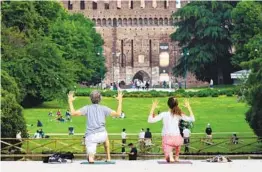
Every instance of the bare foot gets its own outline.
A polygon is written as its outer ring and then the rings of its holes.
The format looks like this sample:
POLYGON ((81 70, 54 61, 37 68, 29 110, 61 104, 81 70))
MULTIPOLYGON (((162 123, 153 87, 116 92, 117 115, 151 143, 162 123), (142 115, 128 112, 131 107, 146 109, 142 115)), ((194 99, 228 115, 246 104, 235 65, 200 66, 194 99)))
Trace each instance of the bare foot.
POLYGON ((104 161, 106 162, 110 162, 111 160, 111 158, 109 158, 104 161))
POLYGON ((173 152, 170 152, 169 154, 169 158, 170 162, 174 162, 175 161, 173 156, 173 152))
POLYGON ((177 155, 175 158, 175 162, 179 162, 179 157, 177 155))
POLYGON ((89 163, 94 163, 94 157, 90 155, 89 154, 87 161, 88 159, 89 163))

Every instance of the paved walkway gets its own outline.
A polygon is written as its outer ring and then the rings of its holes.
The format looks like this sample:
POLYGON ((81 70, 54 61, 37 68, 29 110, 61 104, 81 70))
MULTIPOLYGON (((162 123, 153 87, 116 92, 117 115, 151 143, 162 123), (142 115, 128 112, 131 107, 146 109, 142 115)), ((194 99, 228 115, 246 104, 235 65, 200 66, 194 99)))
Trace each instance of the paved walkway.
POLYGON ((116 160, 116 164, 110 165, 81 165, 80 162, 82 161, 76 161, 72 163, 68 164, 45 164, 39 161, 1 161, 1 171, 4 172, 241 172, 260 171, 262 164, 262 160, 234 160, 230 163, 209 163, 198 160, 191 160, 192 164, 158 164, 156 160, 151 160, 141 161, 143 160, 135 161, 130 161, 116 160))

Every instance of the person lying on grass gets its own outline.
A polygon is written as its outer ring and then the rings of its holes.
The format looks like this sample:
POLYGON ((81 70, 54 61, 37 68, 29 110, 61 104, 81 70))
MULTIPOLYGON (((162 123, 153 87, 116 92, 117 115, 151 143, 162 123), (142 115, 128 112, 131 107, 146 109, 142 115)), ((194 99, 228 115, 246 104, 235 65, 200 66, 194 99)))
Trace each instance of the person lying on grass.
POLYGON ((168 108, 169 106, 169 111, 167 112, 163 112, 156 116, 155 117, 153 116, 155 108, 156 108, 159 102, 156 100, 153 102, 150 113, 148 118, 148 122, 150 123, 154 123, 163 120, 162 137, 162 145, 163 151, 165 155, 166 161, 169 162, 179 161, 179 155, 181 146, 183 143, 183 139, 180 133, 179 126, 179 120, 190 121, 192 122, 196 120, 195 119, 190 105, 188 100, 185 100, 184 105, 188 110, 190 114, 190 117, 185 115, 178 106, 178 100, 174 97, 170 97, 167 102, 168 108), (173 151, 174 147, 176 151, 175 157, 174 161, 173 155, 173 151))
POLYGON ((68 97, 68 101, 70 109, 71 115, 74 116, 78 116, 83 115, 87 117, 87 125, 85 135, 85 142, 87 154, 87 159, 90 163, 94 163, 94 157, 96 152, 97 144, 106 142, 105 146, 106 145, 109 145, 107 140, 108 136, 105 126, 106 121, 105 119, 107 116, 118 117, 121 115, 122 109, 122 100, 123 94, 119 90, 118 95, 116 98, 118 101, 118 106, 117 111, 115 111, 105 106, 99 105, 99 103, 101 100, 101 95, 99 91, 96 90, 91 92, 90 97, 92 103, 91 105, 87 105, 77 110, 74 109, 73 103, 74 99, 75 101, 74 92, 69 92, 68 97))

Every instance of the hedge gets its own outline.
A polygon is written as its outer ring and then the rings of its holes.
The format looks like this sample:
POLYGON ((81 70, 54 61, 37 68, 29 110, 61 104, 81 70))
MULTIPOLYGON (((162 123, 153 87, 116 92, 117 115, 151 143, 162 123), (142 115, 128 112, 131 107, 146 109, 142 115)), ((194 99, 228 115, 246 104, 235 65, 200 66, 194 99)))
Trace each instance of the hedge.
MULTIPOLYGON (((163 91, 154 91, 156 90, 148 91, 139 91, 131 92, 123 91, 124 95, 124 97, 141 97, 145 98, 158 97, 167 97, 171 96, 180 97, 216 97, 224 95, 225 96, 231 96, 238 95, 239 93, 239 88, 232 88, 228 89, 205 89, 197 91, 189 91, 187 92, 183 89, 178 90, 173 92, 163 91)), ((105 90, 101 91, 102 96, 107 97, 113 97, 117 95, 117 91, 108 90, 105 90)), ((76 92, 76 96, 89 96, 91 92, 91 90, 77 90, 76 92)))

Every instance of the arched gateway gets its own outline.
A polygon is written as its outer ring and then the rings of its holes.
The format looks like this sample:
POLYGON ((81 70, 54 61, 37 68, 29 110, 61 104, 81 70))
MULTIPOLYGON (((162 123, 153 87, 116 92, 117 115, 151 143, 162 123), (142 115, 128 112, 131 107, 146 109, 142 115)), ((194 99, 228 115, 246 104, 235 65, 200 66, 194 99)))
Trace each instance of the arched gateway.
POLYGON ((133 81, 137 79, 143 82, 146 81, 150 81, 150 77, 149 77, 148 73, 144 72, 146 71, 141 70, 137 72, 134 76, 132 80, 133 80, 133 81))

